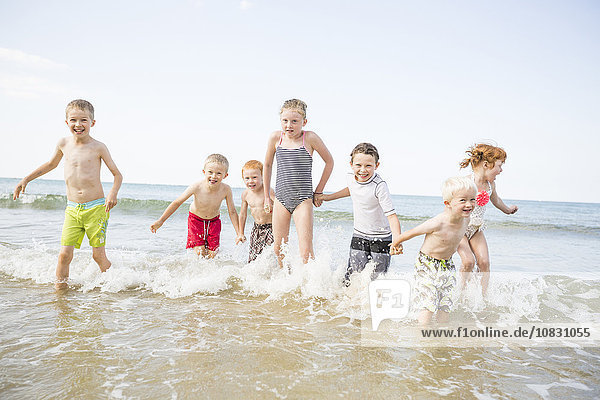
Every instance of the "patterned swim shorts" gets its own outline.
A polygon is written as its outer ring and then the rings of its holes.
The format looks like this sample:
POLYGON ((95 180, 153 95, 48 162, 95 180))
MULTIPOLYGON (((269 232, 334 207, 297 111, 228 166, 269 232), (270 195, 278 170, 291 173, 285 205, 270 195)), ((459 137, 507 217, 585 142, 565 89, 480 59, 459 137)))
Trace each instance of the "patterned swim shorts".
POLYGON ((250 236, 249 251, 248 263, 254 261, 262 252, 264 248, 273 244, 274 240, 272 228, 272 224, 257 224, 255 222, 250 236))
POLYGON ((456 284, 455 270, 455 266, 452 259, 444 260, 437 259, 420 252, 415 263, 415 278, 414 299, 416 310, 426 309, 434 313, 438 311, 450 312, 453 303, 451 295, 452 291, 456 284))

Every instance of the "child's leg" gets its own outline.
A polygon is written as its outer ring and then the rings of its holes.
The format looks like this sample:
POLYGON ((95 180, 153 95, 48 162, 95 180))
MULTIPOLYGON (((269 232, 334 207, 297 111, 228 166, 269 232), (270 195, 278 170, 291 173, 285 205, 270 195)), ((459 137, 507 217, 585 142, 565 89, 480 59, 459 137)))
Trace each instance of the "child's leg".
POLYGON ((98 265, 101 271, 101 272, 105 272, 106 270, 110 268, 111 264, 106 255, 105 249, 104 245, 100 247, 94 247, 92 248, 93 252, 93 258, 94 260, 98 265))
POLYGON ((63 289, 68 287, 67 282, 69 274, 69 267, 73 257, 74 246, 62 246, 59 253, 57 266, 56 271, 56 275, 57 281, 55 285, 56 289, 63 289))
POLYGON ((469 241, 465 235, 459 244, 457 251, 461 259, 461 268, 460 272, 461 280, 461 289, 464 289, 467 281, 470 277, 475 265, 475 258, 469 242, 469 241))
POLYGON ((298 236, 300 253, 304 264, 308 262, 309 258, 314 259, 313 242, 313 204, 311 198, 305 200, 299 205, 298 205, 294 211, 293 216, 298 236))
POLYGON ((282 263, 284 256, 281 252, 282 240, 285 244, 288 242, 291 219, 291 215, 287 209, 276 199, 274 203, 272 223, 274 240, 274 250, 280 267, 283 267, 282 263))
POLYGON ((449 313, 445 311, 437 310, 439 311, 435 314, 437 323, 446 323, 449 319, 449 313))
POLYGON ((490 265, 489 252, 487 242, 484 235, 482 231, 478 231, 470 240, 470 245, 476 259, 478 269, 482 274, 482 278, 481 282, 482 286, 482 293, 485 297, 487 291, 490 275, 490 265))
POLYGON ((198 256, 207 257, 209 251, 208 250, 205 245, 199 245, 201 246, 197 246, 193 247, 193 249, 196 253, 198 256))
POLYGON ((422 309, 418 315, 418 319, 419 325, 423 326, 428 325, 430 324, 434 313, 430 311, 427 309, 422 309))

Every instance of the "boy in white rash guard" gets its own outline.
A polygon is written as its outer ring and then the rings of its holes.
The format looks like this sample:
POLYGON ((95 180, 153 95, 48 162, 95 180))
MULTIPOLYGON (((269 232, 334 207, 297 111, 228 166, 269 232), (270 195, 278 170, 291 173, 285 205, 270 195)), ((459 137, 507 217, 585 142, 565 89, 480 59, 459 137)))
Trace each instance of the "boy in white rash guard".
POLYGON ((344 280, 345 286, 349 285, 349 278, 352 273, 362 271, 368 262, 374 262, 375 266, 372 279, 376 278, 380 273, 386 273, 390 263, 390 245, 401 233, 401 226, 396 214, 386 182, 375 171, 379 165, 379 155, 376 147, 369 143, 360 143, 352 150, 350 163, 353 173, 348 174, 348 187, 332 194, 324 195, 323 200, 328 201, 351 196, 353 204, 354 228, 347 271, 344 280))

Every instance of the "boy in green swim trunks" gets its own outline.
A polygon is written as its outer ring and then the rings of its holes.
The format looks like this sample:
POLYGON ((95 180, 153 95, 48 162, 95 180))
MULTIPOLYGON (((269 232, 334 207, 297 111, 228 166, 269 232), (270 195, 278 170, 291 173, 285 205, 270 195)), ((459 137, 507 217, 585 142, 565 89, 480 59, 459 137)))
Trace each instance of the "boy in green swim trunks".
POLYGON ((67 189, 67 204, 56 273, 56 289, 66 288, 69 272, 69 266, 73 256, 74 248, 80 248, 84 235, 87 235, 93 250, 93 257, 103 273, 112 265, 105 253, 106 230, 110 211, 117 203, 117 194, 122 182, 122 177, 106 146, 90 136, 90 129, 95 125, 93 105, 84 100, 74 100, 66 106, 66 122, 72 136, 60 139, 50 160, 39 167, 20 181, 14 191, 13 199, 15 200, 24 192, 28 183, 56 168, 64 155, 65 161, 64 177, 67 189), (113 186, 105 199, 100 179, 101 162, 107 166, 114 178, 113 186))
POLYGON ((412 229, 405 232, 392 242, 390 251, 391 255, 403 253, 401 243, 416 236, 425 234, 425 238, 415 264, 415 285, 413 289, 413 297, 415 301, 416 309, 420 310, 418 317, 420 325, 429 325, 435 313, 438 322, 446 322, 452 306, 451 292, 456 284, 455 269, 452 258, 468 226, 471 213, 474 207, 477 190, 472 179, 468 177, 454 177, 446 180, 442 186, 442 192, 445 208, 443 212, 412 229))

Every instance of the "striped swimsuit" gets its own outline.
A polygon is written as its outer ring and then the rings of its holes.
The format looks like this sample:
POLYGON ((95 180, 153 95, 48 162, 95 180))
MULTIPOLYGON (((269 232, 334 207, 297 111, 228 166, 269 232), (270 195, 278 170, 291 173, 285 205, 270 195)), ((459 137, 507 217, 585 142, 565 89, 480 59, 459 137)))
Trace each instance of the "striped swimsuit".
POLYGON ((295 208, 305 200, 313 197, 312 184, 312 157, 304 145, 304 132, 302 132, 303 145, 298 148, 283 148, 281 145, 284 133, 282 131, 280 142, 276 149, 277 168, 276 187, 275 194, 277 199, 290 213, 294 212, 295 208))

